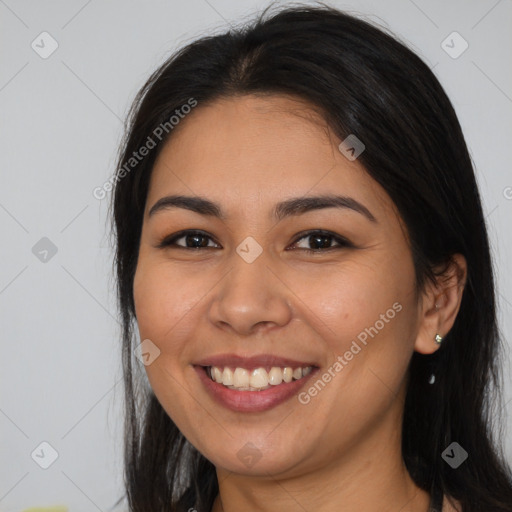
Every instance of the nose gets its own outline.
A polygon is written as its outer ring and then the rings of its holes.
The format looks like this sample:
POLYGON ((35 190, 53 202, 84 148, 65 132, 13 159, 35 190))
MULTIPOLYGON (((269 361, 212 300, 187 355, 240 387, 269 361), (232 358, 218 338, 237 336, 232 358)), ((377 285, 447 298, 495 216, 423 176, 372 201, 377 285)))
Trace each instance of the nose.
POLYGON ((231 330, 238 335, 248 335, 286 325, 290 321, 292 314, 291 302, 292 292, 269 265, 269 261, 264 252, 252 263, 245 262, 236 252, 233 256, 232 266, 216 288, 216 292, 209 311, 209 320, 218 327, 231 330))

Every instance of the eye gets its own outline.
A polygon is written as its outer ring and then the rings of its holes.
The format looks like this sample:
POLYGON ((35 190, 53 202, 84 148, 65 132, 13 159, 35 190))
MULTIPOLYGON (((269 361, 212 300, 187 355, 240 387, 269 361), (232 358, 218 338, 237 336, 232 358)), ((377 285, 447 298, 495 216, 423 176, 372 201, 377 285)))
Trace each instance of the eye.
POLYGON ((197 249, 208 248, 208 242, 204 243, 207 239, 213 240, 210 236, 200 231, 194 230, 185 230, 165 238, 158 243, 157 248, 163 248, 171 246, 175 246, 179 248, 188 249, 197 249), (175 242, 185 239, 185 245, 178 244, 175 242))
POLYGON ((303 235, 295 241, 293 245, 295 245, 301 240, 305 240, 310 239, 308 243, 318 247, 313 249, 307 248, 300 248, 308 253, 313 253, 326 252, 326 250, 338 249, 345 247, 353 247, 353 245, 347 240, 340 236, 325 230, 315 230, 300 234, 303 235), (332 241, 339 243, 338 247, 330 245, 332 241))
MULTIPOLYGON (((300 237, 291 245, 297 245, 299 241, 310 239, 307 243, 312 244, 317 247, 311 248, 300 247, 298 248, 308 253, 318 253, 345 247, 355 247, 349 241, 342 237, 331 232, 323 230, 316 230, 300 233, 300 237), (331 246, 332 241, 338 242, 338 246, 331 246)), ((195 250, 213 248, 208 245, 208 240, 213 241, 212 237, 206 233, 196 230, 184 230, 164 238, 158 243, 157 248, 173 247, 189 250, 195 250), (177 242, 184 241, 184 245, 177 242)))

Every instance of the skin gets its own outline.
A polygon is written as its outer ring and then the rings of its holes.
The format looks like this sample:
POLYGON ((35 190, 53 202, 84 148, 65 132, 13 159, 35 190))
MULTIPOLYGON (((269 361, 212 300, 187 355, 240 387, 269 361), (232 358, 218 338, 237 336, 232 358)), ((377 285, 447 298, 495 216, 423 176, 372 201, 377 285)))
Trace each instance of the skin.
MULTIPOLYGON (((388 194, 367 174, 358 160, 350 161, 337 149, 340 141, 307 103, 285 96, 250 96, 218 100, 209 105, 198 105, 176 128, 153 168, 145 211, 133 292, 141 340, 150 339, 162 353, 145 369, 155 395, 186 438, 215 465, 220 489, 212 510, 229 512, 242 510, 339 511, 342 503, 344 510, 426 512, 431 497, 413 483, 403 463, 400 451, 402 417, 408 364, 414 351, 429 355, 439 348, 434 339, 436 332, 444 336, 451 329, 460 305, 466 274, 466 261, 458 254, 444 281, 427 286, 419 301, 414 296, 415 272, 404 226, 388 194), (206 392, 191 364, 201 358, 225 352, 247 355, 271 353, 317 363, 321 376, 360 334, 398 301, 402 308, 307 405, 299 403, 296 396, 265 413, 235 413, 214 402, 206 392), (349 195, 365 205, 378 221, 373 223, 355 210, 330 208, 315 210, 276 222, 269 216, 275 203, 289 198, 330 193, 349 195), (160 198, 169 194, 200 195, 219 203, 227 216, 222 220, 180 208, 167 209, 148 217, 149 208, 160 198), (162 239, 185 228, 205 231, 211 238, 199 239, 210 249, 156 248, 162 239), (340 246, 336 239, 326 239, 316 255, 307 254, 303 249, 319 247, 311 237, 297 238, 299 231, 324 229, 349 240, 354 247, 340 246), (235 250, 250 235, 264 250, 250 265, 235 250), (248 468, 236 455, 248 441, 256 446, 261 459, 248 468)), ((176 242, 185 247, 188 240, 182 238, 176 242)))

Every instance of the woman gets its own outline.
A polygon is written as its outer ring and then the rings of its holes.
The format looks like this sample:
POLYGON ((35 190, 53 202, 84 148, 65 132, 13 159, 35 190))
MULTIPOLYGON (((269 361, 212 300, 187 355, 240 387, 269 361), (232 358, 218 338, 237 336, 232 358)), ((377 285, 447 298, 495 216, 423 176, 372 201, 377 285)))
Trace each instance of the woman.
POLYGON ((396 39, 374 26, 329 7, 296 7, 262 17, 240 30, 201 39, 185 47, 154 72, 136 98, 120 155, 112 206, 120 310, 123 318, 123 355, 126 396, 125 476, 130 511, 231 511, 238 510, 340 511, 512 511, 512 474, 490 426, 489 390, 498 393, 500 340, 496 321, 494 279, 481 201, 465 141, 451 103, 427 65, 396 39))

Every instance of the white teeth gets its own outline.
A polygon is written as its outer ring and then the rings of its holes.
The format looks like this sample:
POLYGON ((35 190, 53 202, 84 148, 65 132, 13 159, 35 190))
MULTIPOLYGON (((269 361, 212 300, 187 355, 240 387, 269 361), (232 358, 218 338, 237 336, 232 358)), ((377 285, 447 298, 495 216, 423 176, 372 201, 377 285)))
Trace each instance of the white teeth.
POLYGON ((207 372, 212 380, 232 389, 236 389, 240 391, 254 391, 266 389, 283 383, 288 383, 294 380, 298 380, 308 375, 312 370, 311 366, 301 368, 281 367, 272 367, 268 373, 264 367, 257 368, 251 371, 238 367, 233 370, 227 366, 225 368, 213 366, 208 368, 207 372))
POLYGON ((217 367, 213 367, 213 376, 214 380, 218 383, 222 383, 222 371, 217 367))
POLYGON ((222 384, 227 385, 233 385, 233 374, 232 370, 228 367, 226 367, 223 372, 222 375, 222 384))
POLYGON ((282 383, 282 379, 283 375, 281 368, 277 367, 272 367, 269 373, 269 384, 273 385, 277 385, 282 383))
POLYGON ((239 388, 245 388, 249 386, 249 372, 246 370, 242 368, 237 367, 235 370, 233 377, 233 386, 239 388))
POLYGON ((250 375, 249 386, 255 388, 263 388, 269 385, 268 378, 268 374, 264 368, 257 368, 252 371, 250 375))

